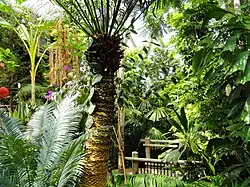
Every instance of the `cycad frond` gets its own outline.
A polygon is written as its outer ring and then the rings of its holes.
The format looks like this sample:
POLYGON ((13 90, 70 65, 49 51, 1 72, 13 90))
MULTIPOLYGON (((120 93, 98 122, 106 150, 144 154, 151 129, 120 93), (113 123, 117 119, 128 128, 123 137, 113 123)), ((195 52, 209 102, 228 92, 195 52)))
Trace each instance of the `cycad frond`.
POLYGON ((17 186, 28 187, 35 186, 39 187, 50 186, 75 186, 78 178, 82 173, 84 164, 83 159, 85 152, 84 141, 85 143, 85 135, 76 138, 81 118, 81 111, 75 104, 75 97, 67 96, 60 104, 47 104, 34 114, 33 118, 28 124, 28 128, 25 133, 21 133, 14 127, 18 127, 18 123, 14 124, 10 123, 11 119, 4 113, 0 113, 0 127, 1 131, 0 136, 0 184, 12 184, 9 186, 17 186), (13 178, 8 182, 1 182, 4 176, 7 178, 13 178))
POLYGON ((42 125, 42 136, 40 142, 41 149, 39 151, 38 158, 38 171, 37 175, 40 176, 47 177, 47 173, 46 170, 52 170, 54 165, 58 163, 60 153, 61 153, 74 137, 74 134, 77 130, 81 119, 81 115, 75 106, 74 100, 70 97, 66 97, 53 111, 53 115, 50 115, 49 118, 45 119, 42 125))
POLYGON ((18 138, 23 138, 24 136, 24 134, 20 124, 15 120, 8 117, 6 113, 4 111, 0 110, 0 134, 2 134, 15 137, 18 138))
POLYGON ((68 146, 68 147, 63 154, 62 159, 58 162, 60 163, 64 163, 62 167, 62 172, 61 172, 59 177, 57 178, 59 179, 57 187, 70 186, 75 186, 79 178, 82 174, 83 172, 83 168, 84 164, 83 159, 85 153, 84 144, 85 139, 86 141, 86 137, 87 136, 83 135, 73 141, 68 146))
POLYGON ((46 104, 43 106, 36 112, 35 113, 32 118, 28 123, 27 126, 28 126, 27 135, 25 136, 30 136, 35 139, 36 139, 40 136, 41 136, 44 130, 44 125, 48 124, 47 120, 48 121, 54 118, 53 110, 55 109, 55 104, 53 103, 49 103, 51 104, 46 104))
POLYGON ((115 1, 107 0, 52 0, 55 2, 62 8, 63 8, 66 13, 72 20, 81 29, 89 36, 93 38, 98 38, 98 35, 118 36, 119 37, 128 29, 132 26, 135 21, 142 15, 155 0, 113 0, 115 1), (124 30, 125 23, 129 20, 131 16, 133 17, 127 27, 124 30))

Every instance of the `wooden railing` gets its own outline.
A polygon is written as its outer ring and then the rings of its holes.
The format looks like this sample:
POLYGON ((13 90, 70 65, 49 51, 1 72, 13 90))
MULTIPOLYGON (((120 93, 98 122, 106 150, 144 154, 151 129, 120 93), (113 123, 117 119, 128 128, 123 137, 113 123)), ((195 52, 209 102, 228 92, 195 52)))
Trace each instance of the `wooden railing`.
MULTIPOLYGON (((146 147, 145 148, 146 158, 138 158, 138 152, 136 151, 132 152, 132 157, 125 157, 125 160, 133 162, 132 163, 132 174, 137 174, 144 173, 162 175, 166 175, 170 177, 176 177, 181 176, 181 173, 175 168, 179 167, 179 168, 184 166, 188 163, 187 162, 186 160, 180 160, 177 162, 173 163, 167 162, 161 159, 157 159, 151 158, 151 149, 156 147, 167 148, 178 148, 180 141, 178 140, 152 140, 148 138, 144 139, 139 140, 145 143, 142 145, 146 147)), ((199 161, 193 161, 190 163, 195 164, 201 164, 201 162, 199 161)))
POLYGON ((149 138, 145 138, 147 139, 141 139, 140 142, 143 142, 143 147, 144 145, 145 149, 146 158, 151 158, 151 149, 154 148, 178 148, 178 146, 180 142, 179 140, 153 140, 149 138))
MULTIPOLYGON (((132 163, 132 174, 137 174, 144 173, 162 175, 166 175, 171 177, 175 177, 180 176, 180 171, 179 173, 176 169, 176 166, 182 167, 183 166, 188 162, 185 160, 179 160, 178 162, 174 163, 167 162, 162 160, 162 159, 142 158, 138 158, 138 153, 139 152, 135 151, 133 152, 132 153, 132 157, 125 157, 125 160, 131 161, 132 163)), ((192 161, 192 163, 196 164, 200 164, 202 162, 196 161, 192 161)))

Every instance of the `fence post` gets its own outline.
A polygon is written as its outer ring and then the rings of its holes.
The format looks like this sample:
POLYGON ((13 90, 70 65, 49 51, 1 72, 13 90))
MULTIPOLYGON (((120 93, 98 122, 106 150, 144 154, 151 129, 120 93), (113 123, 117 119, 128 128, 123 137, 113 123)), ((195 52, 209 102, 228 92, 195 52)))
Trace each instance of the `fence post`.
MULTIPOLYGON (((132 163, 132 174, 138 174, 139 166, 139 165, 138 161, 133 160, 132 163)), ((137 151, 133 151, 132 153, 132 157, 134 158, 138 158, 138 152, 137 151)))
POLYGON ((146 146, 145 147, 146 158, 151 158, 150 147, 149 143, 150 145, 150 138, 146 138, 145 141, 146 146))

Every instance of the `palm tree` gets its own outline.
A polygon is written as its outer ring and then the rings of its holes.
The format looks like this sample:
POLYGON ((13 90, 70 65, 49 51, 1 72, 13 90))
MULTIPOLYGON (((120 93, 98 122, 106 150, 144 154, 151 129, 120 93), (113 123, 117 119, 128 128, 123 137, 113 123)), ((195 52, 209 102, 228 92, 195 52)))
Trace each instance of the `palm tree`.
POLYGON ((64 10, 69 17, 86 35, 92 39, 92 43, 85 53, 88 63, 94 74, 99 74, 102 76, 102 80, 94 85, 94 94, 91 102, 96 106, 92 114, 93 122, 92 126, 90 130, 92 135, 86 144, 88 152, 83 178, 83 182, 82 186, 88 186, 105 187, 107 179, 110 144, 111 144, 110 137, 112 129, 114 114, 114 97, 115 93, 114 76, 115 72, 119 69, 121 59, 123 58, 123 50, 121 49, 122 37, 133 25, 136 20, 153 4, 155 0, 80 0, 52 0, 64 10))
POLYGON ((49 186, 60 187, 71 187, 76 185, 83 171, 83 159, 85 154, 84 143, 86 138, 86 134, 76 134, 79 130, 79 124, 82 118, 81 111, 75 104, 74 97, 68 96, 59 104, 52 103, 44 105, 41 109, 34 114, 32 118, 26 126, 22 126, 16 121, 10 118, 2 111, 0 111, 0 187, 13 187, 17 186, 24 187, 45 187, 49 186))

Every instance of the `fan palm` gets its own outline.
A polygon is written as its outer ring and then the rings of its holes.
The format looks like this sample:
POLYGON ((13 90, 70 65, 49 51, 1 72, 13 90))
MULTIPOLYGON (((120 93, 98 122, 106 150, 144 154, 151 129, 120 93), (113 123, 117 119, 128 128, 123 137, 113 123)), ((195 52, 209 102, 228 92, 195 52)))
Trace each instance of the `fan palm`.
POLYGON ((0 186, 3 187, 8 186, 13 187, 17 186, 24 187, 35 187, 55 186, 59 187, 68 186, 72 187, 76 184, 83 171, 83 163, 82 161, 85 154, 84 143, 86 138, 86 134, 82 135, 77 134, 79 126, 82 117, 80 107, 76 107, 73 97, 68 96, 59 104, 55 104, 53 103, 44 105, 41 109, 34 114, 32 118, 24 128, 16 121, 8 117, 4 112, 0 112, 0 186))
POLYGON ((95 106, 95 108, 92 114, 93 122, 91 129, 92 137, 87 142, 88 155, 86 157, 86 164, 83 177, 83 186, 89 186, 105 187, 107 179, 109 153, 111 141, 110 140, 110 135, 112 131, 114 112, 114 97, 115 93, 114 74, 119 68, 121 59, 123 58, 123 52, 121 48, 122 38, 123 34, 132 27, 134 22, 144 13, 155 0, 52 0, 64 10, 71 20, 88 36, 92 38, 92 43, 85 53, 88 62, 94 74, 99 74, 103 77, 101 81, 94 85, 94 89, 95 89, 92 101, 95 106))

